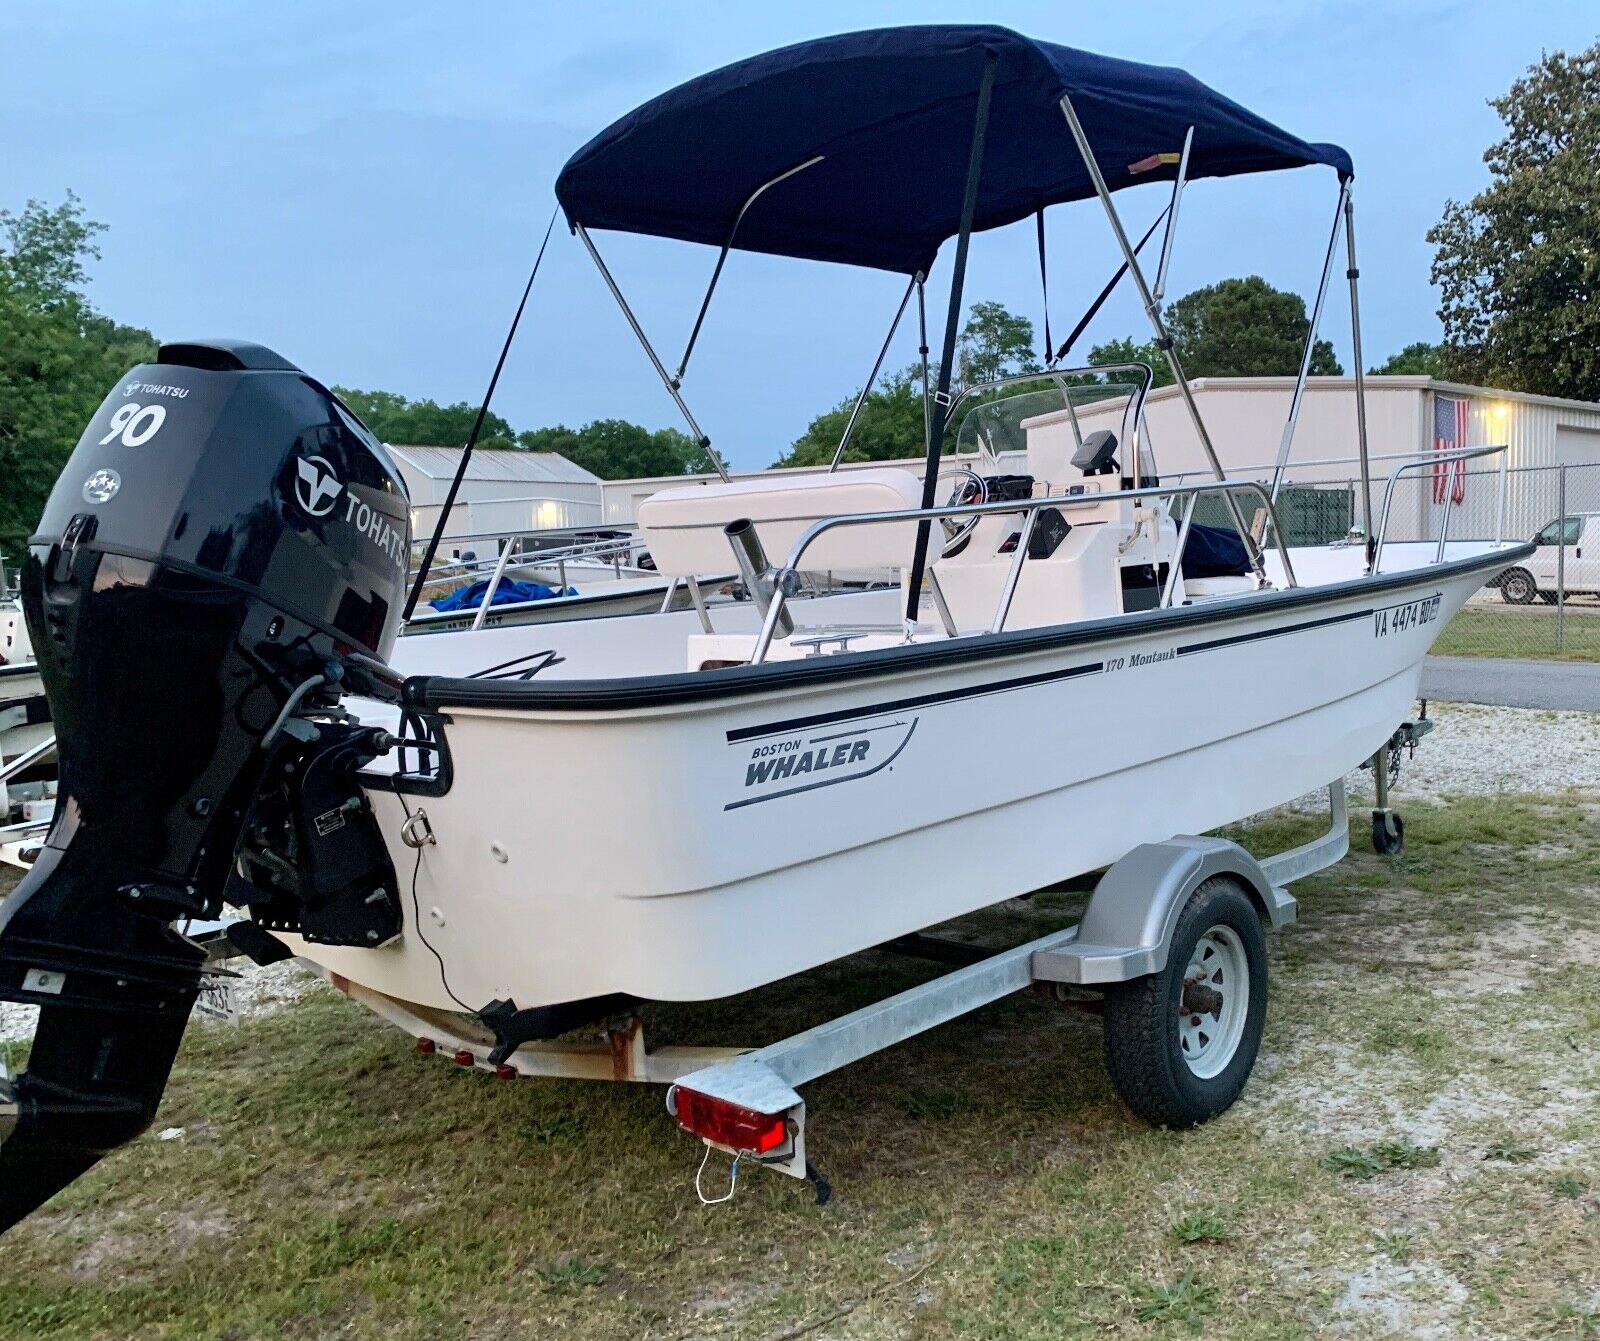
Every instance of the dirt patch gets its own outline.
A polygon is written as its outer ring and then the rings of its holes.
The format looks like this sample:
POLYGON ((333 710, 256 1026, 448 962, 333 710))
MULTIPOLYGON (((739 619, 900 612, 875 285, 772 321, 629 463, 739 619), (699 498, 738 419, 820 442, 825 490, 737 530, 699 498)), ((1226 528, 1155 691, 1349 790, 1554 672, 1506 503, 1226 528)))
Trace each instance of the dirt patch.
POLYGON ((1462 1307, 1468 1299, 1468 1290, 1457 1278, 1436 1266, 1424 1263, 1403 1265, 1378 1261, 1351 1275, 1334 1309, 1341 1317, 1328 1331, 1337 1336, 1370 1335, 1375 1327, 1383 1335, 1397 1335, 1431 1341, 1456 1335, 1462 1307))

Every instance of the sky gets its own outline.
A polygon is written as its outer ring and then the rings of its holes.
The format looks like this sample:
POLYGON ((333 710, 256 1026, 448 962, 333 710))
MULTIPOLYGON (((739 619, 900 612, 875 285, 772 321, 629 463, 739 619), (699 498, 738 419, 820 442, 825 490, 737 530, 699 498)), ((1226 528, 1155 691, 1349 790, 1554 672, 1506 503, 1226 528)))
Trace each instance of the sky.
MULTIPOLYGON (((1091 8, 1011 0, 972 5, 862 3, 499 3, 110 3, 9 0, 0 18, 0 209, 77 192, 89 217, 107 224, 90 292, 101 312, 169 339, 224 334, 260 340, 325 382, 447 401, 479 401, 554 204, 552 184, 564 160, 613 120, 666 88, 733 60, 808 37, 894 23, 984 20, 1091 51, 1182 68, 1302 138, 1341 143, 1355 160, 1366 362, 1439 334, 1426 233, 1450 198, 1468 198, 1488 181, 1481 155, 1501 129, 1487 104, 1546 50, 1584 48, 1600 38, 1594 0, 1522 0, 1509 24, 1503 0, 1247 0, 1091 8)), ((818 414, 861 386, 904 286, 893 274, 736 253, 727 268, 683 393, 712 439, 739 468, 769 465, 818 414)), ((681 423, 579 243, 558 223, 494 404, 518 429, 618 416, 656 427, 681 423)), ((1314 169, 1197 183, 1185 194, 1168 298, 1229 276, 1254 273, 1309 296, 1314 289, 1336 194, 1332 172, 1314 169)), ((666 361, 675 364, 716 256, 710 248, 600 234, 607 259, 666 361)), ((1098 206, 1084 201, 1049 213, 1052 327, 1067 330, 1118 259, 1098 206)), ((1041 302, 1033 225, 1026 223, 974 239, 967 298, 998 300, 1039 323, 1041 302)), ((1126 285, 1081 343, 1149 332, 1126 285)), ((1119 193, 1129 224, 1140 231, 1165 203, 1165 187, 1119 193)), ((1321 327, 1349 367, 1348 305, 1336 291, 1321 327)), ((915 333, 903 330, 885 364, 894 369, 914 360, 915 333)), ((944 256, 930 287, 930 312, 943 312, 944 256)))

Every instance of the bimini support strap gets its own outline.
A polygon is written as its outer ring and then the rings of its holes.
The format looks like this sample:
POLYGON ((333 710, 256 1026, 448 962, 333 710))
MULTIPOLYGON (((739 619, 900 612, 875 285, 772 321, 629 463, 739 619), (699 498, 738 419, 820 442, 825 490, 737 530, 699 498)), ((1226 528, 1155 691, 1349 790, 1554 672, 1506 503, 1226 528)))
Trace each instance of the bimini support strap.
POLYGON ((486 416, 548 244, 559 209, 559 204, 552 215, 521 298, 508 331, 486 391, 420 565, 403 613, 404 621, 411 618, 425 585, 430 567, 446 527, 473 452, 480 437, 486 416))
MULTIPOLYGON (((986 60, 979 89, 957 245, 954 262, 937 391, 933 399, 925 461, 921 508, 933 508, 937 484, 939 453, 950 402, 949 390, 962 305, 964 279, 980 180, 993 91, 1000 55, 992 48, 986 51, 986 60)), ((919 521, 909 585, 906 613, 908 626, 916 621, 930 534, 930 520, 925 517, 919 521)))
POLYGON ((1041 284, 1041 295, 1043 322, 1043 350, 1045 361, 1049 361, 1053 344, 1050 322, 1050 309, 1048 289, 1045 220, 1045 212, 1042 205, 1036 214, 1037 232, 1037 243, 1041 284))
MULTIPOLYGON (((1095 318, 1127 272, 1128 264, 1125 259, 1083 314, 1077 323, 1048 361, 1048 366, 1059 364, 1069 353, 1088 326, 1095 318)), ((1170 202, 1156 218, 1133 249, 1137 257, 1166 218, 1170 209, 1170 202)))

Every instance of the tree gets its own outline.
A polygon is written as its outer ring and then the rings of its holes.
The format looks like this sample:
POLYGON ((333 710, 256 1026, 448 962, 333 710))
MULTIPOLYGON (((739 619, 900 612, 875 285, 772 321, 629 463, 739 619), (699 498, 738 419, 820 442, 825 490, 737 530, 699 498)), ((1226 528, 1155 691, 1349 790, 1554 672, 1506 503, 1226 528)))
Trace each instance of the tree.
POLYGON ((969 309, 967 320, 960 333, 957 348, 957 385, 963 388, 1009 376, 1037 372, 1041 367, 1034 355, 1034 329, 1031 320, 1012 313, 998 301, 975 302, 969 309))
MULTIPOLYGON (((1195 291, 1173 302, 1168 310, 1168 324, 1187 377, 1289 376, 1298 373, 1308 326, 1305 304, 1299 295, 1277 289, 1258 276, 1227 279, 1195 291)), ((1316 376, 1343 372, 1328 341, 1316 341, 1309 370, 1316 376)))
POLYGON ((1142 343, 1126 337, 1094 346, 1089 352, 1086 362, 1090 367, 1103 367, 1134 362, 1143 362, 1151 367, 1154 373, 1152 387, 1170 385, 1174 380, 1166 359, 1154 339, 1142 343))
POLYGON ((148 331, 119 324, 95 312, 84 293, 88 263, 100 256, 94 241, 104 225, 85 219, 79 198, 69 192, 65 202, 52 208, 31 199, 19 214, 0 210, 0 481, 0 547, 15 553, 35 527, 49 493, 86 424, 105 395, 130 367, 155 356, 155 340, 148 331))
POLYGON ((560 425, 523 432, 517 439, 517 445, 526 450, 558 453, 605 480, 704 473, 713 468, 706 452, 687 435, 673 428, 650 430, 619 418, 593 421, 579 431, 560 425))
MULTIPOLYGON (((365 423, 380 440, 397 445, 465 446, 478 413, 478 406, 463 401, 443 406, 430 399, 410 400, 401 395, 385 391, 368 391, 336 386, 332 389, 365 423)), ((515 446, 513 429, 505 419, 492 411, 486 416, 478 445, 487 448, 509 448, 515 446)))
POLYGON ((1422 375, 1440 379, 1447 378, 1447 352, 1444 346, 1423 341, 1409 344, 1388 358, 1384 363, 1369 370, 1372 375, 1422 375))
MULTIPOLYGON (((891 460, 920 456, 924 449, 924 425, 920 365, 885 378, 867 397, 843 459, 852 462, 891 460)), ((812 420, 805 432, 774 465, 780 467, 825 465, 831 462, 859 393, 842 400, 837 406, 812 420)))
POLYGON ((1506 126, 1506 134, 1485 152, 1491 184, 1466 203, 1449 200, 1439 223, 1426 236, 1437 247, 1431 277, 1440 290, 1448 371, 1453 379, 1581 399, 1600 399, 1600 172, 1600 45, 1575 54, 1548 53, 1501 97, 1490 102, 1506 126))

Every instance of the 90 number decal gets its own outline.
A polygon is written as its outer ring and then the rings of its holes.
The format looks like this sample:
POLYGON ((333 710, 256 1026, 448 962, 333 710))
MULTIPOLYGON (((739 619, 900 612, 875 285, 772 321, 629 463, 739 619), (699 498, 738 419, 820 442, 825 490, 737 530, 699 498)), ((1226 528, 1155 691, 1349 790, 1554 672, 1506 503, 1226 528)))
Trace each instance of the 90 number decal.
POLYGON ((105 445, 119 438, 122 444, 129 447, 139 447, 150 441, 163 426, 167 411, 164 405, 157 404, 144 406, 129 401, 119 406, 110 419, 107 433, 99 440, 99 445, 105 445))

